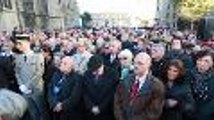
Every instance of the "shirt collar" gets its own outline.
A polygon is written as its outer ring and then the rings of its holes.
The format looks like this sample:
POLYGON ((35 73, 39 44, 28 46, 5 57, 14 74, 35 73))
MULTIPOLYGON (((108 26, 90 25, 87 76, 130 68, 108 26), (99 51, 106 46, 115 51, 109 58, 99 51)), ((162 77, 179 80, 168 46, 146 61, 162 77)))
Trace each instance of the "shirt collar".
POLYGON ((31 50, 30 50, 26 52, 22 55, 26 55, 27 56, 31 54, 32 53, 34 52, 31 50))
POLYGON ((141 89, 141 88, 145 82, 148 74, 149 74, 149 71, 146 71, 144 75, 139 77, 137 75, 139 82, 139 89, 141 89))

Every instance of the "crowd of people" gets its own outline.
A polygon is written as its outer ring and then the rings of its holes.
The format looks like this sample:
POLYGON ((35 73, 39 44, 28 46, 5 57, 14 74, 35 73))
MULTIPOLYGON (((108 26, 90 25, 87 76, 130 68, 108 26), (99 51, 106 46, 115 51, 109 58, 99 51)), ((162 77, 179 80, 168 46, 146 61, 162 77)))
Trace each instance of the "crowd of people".
POLYGON ((106 27, 86 29, 74 28, 64 31, 34 31, 26 29, 21 31, 16 28, 12 33, 4 32, 0 33, 0 120, 214 120, 214 50, 213 46, 202 45, 193 31, 179 31, 162 28, 140 28, 114 27, 110 28, 106 27))

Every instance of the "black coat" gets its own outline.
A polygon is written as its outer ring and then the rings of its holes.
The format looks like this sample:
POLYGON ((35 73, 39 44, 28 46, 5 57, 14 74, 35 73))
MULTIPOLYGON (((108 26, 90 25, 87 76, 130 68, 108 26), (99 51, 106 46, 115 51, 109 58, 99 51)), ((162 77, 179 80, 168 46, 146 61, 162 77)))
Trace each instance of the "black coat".
POLYGON ((197 120, 213 120, 214 118, 214 70, 211 70, 205 73, 199 73, 196 68, 194 69, 192 69, 189 74, 189 78, 191 83, 191 87, 193 92, 193 96, 196 102, 197 106, 196 105, 196 109, 197 115, 196 113, 197 120))
POLYGON ((114 120, 113 109, 113 105, 114 95, 116 87, 116 81, 117 81, 115 77, 109 69, 107 70, 105 70, 104 74, 97 79, 95 79, 95 77, 91 72, 87 71, 84 76, 83 81, 83 96, 85 112, 85 120, 114 120), (100 114, 98 115, 94 115, 91 111, 93 107, 94 106, 98 106, 100 110, 100 114))
POLYGON ((160 59, 162 60, 156 61, 154 61, 153 59, 151 68, 152 74, 153 76, 158 78, 158 79, 162 80, 162 77, 165 65, 167 61, 166 62, 165 58, 160 59))
POLYGON ((45 111, 47 116, 50 116, 51 112, 48 101, 48 86, 51 81, 51 79, 55 71, 57 70, 54 63, 54 60, 50 60, 50 61, 45 60, 45 67, 43 76, 44 84, 44 91, 45 105, 45 111))
POLYGON ((186 69, 187 70, 191 70, 193 66, 193 63, 192 56, 191 56, 187 54, 182 50, 171 50, 167 52, 166 56, 166 60, 168 61, 173 59, 177 59, 181 60, 184 64, 184 66, 186 69))
POLYGON ((53 75, 56 70, 57 70, 54 63, 54 60, 49 61, 45 60, 45 67, 43 77, 44 82, 45 98, 47 96, 48 88, 48 86, 51 81, 53 75))
POLYGON ((110 58, 111 55, 110 54, 106 55, 100 55, 102 56, 104 61, 104 65, 111 69, 114 73, 117 78, 119 79, 121 75, 121 70, 122 70, 120 62, 117 56, 111 63, 110 58))
POLYGON ((14 65, 14 61, 13 56, 0 56, 0 88, 6 88, 11 90, 15 92, 20 92, 18 86, 17 81, 15 76, 14 65))
POLYGON ((181 79, 182 81, 178 81, 174 83, 172 87, 169 87, 169 85, 165 84, 165 88, 166 92, 165 99, 166 102, 165 103, 164 109, 162 115, 162 120, 191 120, 195 109, 195 104, 191 90, 190 85, 184 82, 183 81, 185 80, 181 79), (172 99, 177 101, 178 102, 176 106, 172 107, 169 106, 167 102, 168 99, 172 99))
MULTIPOLYGON (((81 76, 74 72, 72 72, 69 74, 64 76, 66 78, 59 84, 60 79, 63 77, 63 74, 60 72, 58 71, 53 75, 52 80, 49 86, 48 93, 49 103, 52 110, 56 105, 58 102, 62 102, 62 109, 63 109, 61 113, 59 113, 57 117, 61 116, 59 117, 60 120, 81 120, 81 98, 81 76), (54 91, 54 90, 56 86, 59 88, 59 91, 56 95, 54 91)), ((56 115, 57 115, 57 113, 53 113, 56 115)))
POLYGON ((56 70, 55 63, 54 65, 54 60, 49 61, 45 60, 45 64, 44 75, 43 76, 44 82, 48 84, 50 82, 53 75, 56 70))

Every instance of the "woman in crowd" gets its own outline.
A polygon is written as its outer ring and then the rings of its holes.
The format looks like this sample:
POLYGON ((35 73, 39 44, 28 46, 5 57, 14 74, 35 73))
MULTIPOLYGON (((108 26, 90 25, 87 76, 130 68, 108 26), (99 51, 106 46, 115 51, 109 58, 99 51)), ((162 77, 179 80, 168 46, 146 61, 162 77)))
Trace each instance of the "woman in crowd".
POLYGON ((119 61, 120 59, 121 69, 121 75, 120 80, 122 80, 126 79, 128 75, 134 72, 133 60, 133 55, 131 51, 127 49, 123 50, 118 54, 119 61))
POLYGON ((83 93, 83 100, 85 108, 85 119, 88 120, 114 120, 113 109, 113 100, 114 94, 116 87, 116 79, 114 73, 113 73, 105 66, 104 65, 102 57, 96 55, 91 57, 87 65, 88 69, 84 75, 83 82, 83 87, 82 85, 83 93))
POLYGON ((185 82, 184 73, 185 70, 184 69, 183 63, 179 60, 171 60, 166 66, 165 68, 163 80, 165 84, 166 94, 165 99, 165 104, 162 116, 162 120, 190 120, 191 114, 194 110, 194 101, 191 92, 190 85, 185 82))
POLYGON ((50 47, 46 46, 43 46, 42 51, 43 55, 45 59, 45 71, 43 77, 43 78, 45 82, 45 90, 48 90, 46 89, 49 82, 54 72, 55 68, 54 60, 54 56, 52 51, 50 47))
POLYGON ((214 118, 214 68, 214 55, 213 51, 209 50, 202 50, 197 53, 195 59, 196 64, 194 69, 191 70, 189 75, 191 83, 191 86, 193 93, 194 98, 196 102, 197 106, 196 110, 197 114, 196 113, 197 120, 213 120, 214 118))
POLYGON ((48 84, 50 83, 51 79, 52 75, 53 77, 54 72, 56 69, 54 62, 54 56, 52 51, 50 47, 46 46, 44 46, 42 47, 42 51, 45 61, 45 67, 43 76, 44 84, 44 90, 45 102, 45 106, 47 114, 46 113, 47 117, 46 116, 47 120, 49 116, 47 116, 51 113, 49 109, 48 99, 47 95, 48 91, 48 84))

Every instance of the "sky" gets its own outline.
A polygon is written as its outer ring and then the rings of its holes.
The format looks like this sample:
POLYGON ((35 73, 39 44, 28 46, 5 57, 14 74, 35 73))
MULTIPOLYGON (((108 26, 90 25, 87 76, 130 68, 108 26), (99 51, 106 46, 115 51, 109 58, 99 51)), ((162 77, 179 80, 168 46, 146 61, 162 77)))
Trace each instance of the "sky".
POLYGON ((116 13, 126 13, 133 16, 138 16, 142 18, 148 19, 152 19, 155 18, 156 6, 156 1, 158 0, 76 0, 78 1, 78 5, 81 13, 85 11, 87 11, 93 13, 111 12, 116 13))

